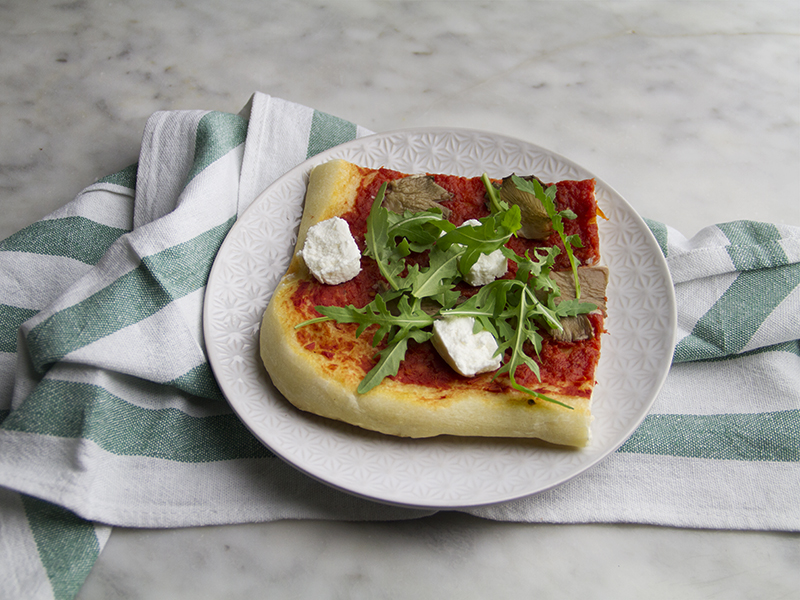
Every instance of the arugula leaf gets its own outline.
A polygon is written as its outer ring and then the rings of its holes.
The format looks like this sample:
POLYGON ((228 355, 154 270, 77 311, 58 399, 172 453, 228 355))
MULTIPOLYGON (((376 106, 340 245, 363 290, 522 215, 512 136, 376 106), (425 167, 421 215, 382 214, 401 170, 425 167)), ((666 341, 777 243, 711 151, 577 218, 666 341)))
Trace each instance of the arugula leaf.
POLYGON ((599 307, 595 304, 591 302, 584 302, 577 299, 572 299, 570 300, 563 300, 555 307, 555 314, 559 317, 567 317, 576 316, 582 314, 586 314, 598 309, 599 307))
POLYGON ((443 236, 437 241, 437 246, 447 250, 452 244, 458 244, 464 247, 463 255, 460 261, 459 268, 462 277, 466 277, 472 267, 483 254, 489 254, 505 246, 508 241, 521 225, 521 215, 520 208, 515 205, 506 211, 500 214, 479 219, 480 225, 464 225, 454 229, 443 236))
POLYGON ((445 219, 440 209, 433 208, 426 211, 414 213, 406 211, 402 215, 389 211, 389 218, 388 239, 402 237, 406 239, 412 251, 417 252, 422 252, 431 248, 437 241, 443 232, 451 231, 456 226, 445 219))
POLYGON ((431 337, 432 333, 419 330, 408 330, 396 335, 386 347, 378 353, 379 361, 365 376, 357 388, 357 392, 361 394, 366 393, 382 382, 385 377, 396 375, 407 351, 408 342, 412 339, 420 343, 426 341, 431 337))
POLYGON ((501 213, 509 209, 508 204, 500 199, 500 195, 498 190, 491 181, 486 173, 482 173, 481 180, 482 181, 486 190, 489 201, 490 213, 501 213))
MULTIPOLYGON (((368 327, 377 326, 372 338, 372 346, 377 347, 383 340, 387 340, 387 345, 377 353, 378 361, 358 386, 358 393, 365 393, 377 385, 387 376, 396 374, 405 355, 409 338, 421 343, 430 338, 432 332, 423 330, 433 324, 433 318, 422 310, 420 299, 415 299, 411 303, 407 294, 387 293, 389 299, 398 299, 395 312, 389 309, 386 298, 379 294, 369 304, 362 308, 357 308, 352 305, 344 307, 332 306, 318 306, 314 308, 326 318, 342 323, 357 323, 356 337, 360 337, 368 327)), ((302 325, 320 321, 320 318, 300 324, 302 325)))
POLYGON ((530 296, 525 293, 519 293, 516 306, 510 311, 514 316, 517 325, 510 336, 497 341, 499 346, 498 352, 504 352, 511 349, 511 358, 502 365, 500 369, 496 372, 495 377, 507 372, 513 388, 516 383, 515 374, 517 367, 524 364, 540 379, 538 364, 523 351, 523 343, 529 339, 529 328, 525 326, 527 321, 530 296))
POLYGON ((362 308, 356 308, 352 305, 344 307, 332 306, 318 306, 314 308, 329 319, 335 320, 339 323, 357 323, 359 326, 356 332, 358 338, 369 326, 376 325, 379 327, 373 336, 372 346, 377 346, 388 334, 391 338, 397 330, 421 329, 432 325, 434 319, 422 310, 420 301, 416 299, 410 304, 408 295, 401 295, 397 304, 398 315, 390 312, 385 297, 379 294, 368 304, 362 308))
POLYGON ((367 222, 367 232, 365 238, 366 247, 363 254, 376 260, 380 271, 392 289, 396 290, 400 289, 399 275, 405 268, 403 257, 408 255, 410 248, 386 243, 389 238, 390 219, 388 210, 381 206, 387 187, 387 183, 383 183, 380 187, 371 207, 367 222))
POLYGON ((446 250, 437 245, 431 251, 429 257, 429 267, 421 271, 417 269, 407 277, 411 284, 411 292, 414 297, 419 298, 432 297, 451 291, 455 285, 454 281, 458 274, 459 259, 465 251, 455 245, 446 250))

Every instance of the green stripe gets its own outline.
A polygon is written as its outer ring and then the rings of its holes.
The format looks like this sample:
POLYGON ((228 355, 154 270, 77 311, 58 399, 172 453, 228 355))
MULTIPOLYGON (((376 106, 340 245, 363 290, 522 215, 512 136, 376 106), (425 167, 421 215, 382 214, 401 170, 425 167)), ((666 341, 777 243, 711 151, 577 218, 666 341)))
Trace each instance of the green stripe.
POLYGON ((666 257, 668 256, 668 231, 665 224, 649 219, 644 219, 646 224, 653 234, 661 250, 662 254, 666 257))
POLYGON ((721 460, 788 462, 800 462, 800 409, 777 412, 752 414, 697 415, 649 415, 631 437, 620 447, 619 452, 721 460))
POLYGON ((307 159, 323 151, 356 138, 357 130, 356 125, 350 122, 334 116, 315 110, 312 119, 307 150, 307 159))
POLYGON ((728 355, 714 358, 704 359, 697 362, 706 362, 710 363, 714 362, 729 361, 747 357, 766 353, 783 352, 793 354, 800 357, 800 340, 793 340, 759 348, 753 350, 732 355, 728 355))
POLYGON ((800 264, 790 264, 770 269, 741 272, 720 298, 698 322, 690 335, 680 341, 677 346, 673 358, 673 362, 681 362, 714 358, 737 353, 741 351, 763 323, 775 309, 800 283, 800 264))
POLYGON ((105 253, 108 248, 122 235, 128 232, 124 229, 110 227, 79 216, 39 221, 12 235, 0 244, 0 251, 35 253, 36 254, 67 257, 94 266, 105 253))
POLYGON ((93 525, 65 509, 32 497, 21 495, 22 502, 31 531, 38 550, 39 558, 46 572, 56 600, 71 600, 77 595, 99 555, 100 548, 93 525))
POLYGON ((787 264, 789 261, 780 243, 782 236, 776 227, 772 224, 749 221, 737 221, 716 225, 732 243, 726 249, 737 271, 742 271, 769 268, 787 264))
POLYGON ((48 366, 74 351, 151 316, 173 301, 203 287, 206 283, 213 260, 225 236, 235 220, 233 216, 226 222, 193 239, 143 259, 139 267, 122 276, 105 288, 75 305, 52 315, 29 332, 27 340, 34 367, 42 374, 48 366))
POLYGON ((208 166, 244 142, 247 134, 247 120, 238 115, 220 112, 210 112, 203 116, 199 121, 196 133, 195 154, 192 167, 187 178, 187 183, 208 166))
POLYGON ((10 410, 6 409, 2 409, 1 411, 0 409, 0 425, 3 423, 6 418, 10 414, 10 410))
POLYGON ((235 217, 231 217, 224 223, 187 242, 166 249, 156 254, 143 259, 142 263, 172 299, 176 299, 184 296, 206 285, 211 266, 222 242, 235 221, 235 217))
POLYGON ((91 440, 105 450, 116 455, 155 458, 187 463, 202 463, 225 460, 270 457, 275 456, 254 437, 234 414, 194 417, 174 408, 146 409, 131 404, 100 387, 90 384, 44 379, 26 399, 2 424, 2 429, 67 438, 91 440))
POLYGON ((186 392, 192 395, 214 400, 219 400, 224 401, 225 399, 217 383, 210 366, 206 363, 202 363, 185 374, 167 383, 167 385, 171 386, 186 392))
POLYGON ((98 180, 98 183, 105 183, 119 185, 130 189, 135 190, 138 167, 138 163, 135 163, 115 173, 98 180))
POLYGON ((37 310, 21 308, 8 305, 0 304, 0 352, 16 353, 17 347, 17 333, 20 326, 26 321, 37 314, 37 310))
POLYGON ((741 245, 757 245, 763 243, 782 239, 782 235, 774 224, 747 220, 741 220, 718 224, 717 226, 726 236, 732 244, 741 245))

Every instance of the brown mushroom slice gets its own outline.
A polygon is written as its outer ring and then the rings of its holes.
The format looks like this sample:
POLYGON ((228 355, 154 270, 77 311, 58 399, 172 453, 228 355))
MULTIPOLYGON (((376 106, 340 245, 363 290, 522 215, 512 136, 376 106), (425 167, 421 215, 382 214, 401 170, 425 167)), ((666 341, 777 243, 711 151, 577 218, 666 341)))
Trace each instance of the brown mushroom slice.
POLYGON ((550 333, 553 338, 559 341, 572 342, 590 339, 594 334, 592 325, 586 315, 576 315, 578 316, 564 317, 560 320, 563 330, 550 329, 550 333))
MULTIPOLYGON (((591 267, 577 267, 578 277, 581 288, 581 301, 593 303, 604 313, 606 312, 606 289, 610 272, 606 266, 593 266, 591 267)), ((553 338, 560 341, 571 342, 592 338, 594 334, 591 323, 585 314, 569 317, 565 317, 560 320, 563 330, 550 329, 550 333, 553 338)), ((555 298, 556 305, 564 298, 571 299, 575 298, 575 289, 573 273, 569 271, 551 271, 550 276, 559 287, 561 296, 555 298)))
MULTIPOLYGON (((520 190, 510 176, 503 179, 500 191, 500 199, 510 204, 519 205, 521 213, 521 226, 517 233, 527 239, 546 239, 553 231, 553 224, 542 202, 533 194, 520 190)), ((521 178, 529 181, 536 178, 531 176, 521 178)))
MULTIPOLYGON (((581 289, 581 300, 596 304, 599 310, 606 312, 606 289, 608 284, 609 274, 608 267, 604 266, 577 267, 578 278, 581 289)), ((564 271, 552 271, 549 276, 558 286, 562 296, 556 298, 556 304, 563 298, 574 299, 576 295, 573 274, 571 270, 564 271)))
POLYGON ((441 209, 445 218, 449 217, 451 211, 439 203, 452 198, 452 194, 437 184, 432 176, 424 175, 412 175, 389 182, 383 204, 388 210, 401 214, 405 211, 414 212, 421 212, 435 207, 441 209))

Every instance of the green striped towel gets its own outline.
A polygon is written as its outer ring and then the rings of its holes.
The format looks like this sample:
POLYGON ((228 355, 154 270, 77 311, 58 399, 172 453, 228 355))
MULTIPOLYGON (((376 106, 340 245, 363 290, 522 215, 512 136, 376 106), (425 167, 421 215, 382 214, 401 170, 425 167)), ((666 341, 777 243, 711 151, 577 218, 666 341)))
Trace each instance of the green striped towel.
MULTIPOLYGON (((215 254, 234 221, 269 183, 311 155, 370 132, 331 115, 258 93, 240 115, 202 111, 160 112, 148 119, 138 164, 90 185, 60 211, 0 242, 0 598, 74 598, 114 526, 167 527, 255 522, 292 518, 364 520, 413 518, 432 512, 376 504, 332 489, 295 471, 261 445, 234 415, 215 384, 204 350, 201 328, 203 292, 215 254)), ((663 224, 649 223, 669 262, 679 303, 679 341, 672 370, 651 414, 618 452, 567 484, 527 499, 468 511, 487 518, 529 522, 626 522, 709 528, 800 530, 800 449, 800 228, 739 221, 707 228, 689 241, 663 224)))

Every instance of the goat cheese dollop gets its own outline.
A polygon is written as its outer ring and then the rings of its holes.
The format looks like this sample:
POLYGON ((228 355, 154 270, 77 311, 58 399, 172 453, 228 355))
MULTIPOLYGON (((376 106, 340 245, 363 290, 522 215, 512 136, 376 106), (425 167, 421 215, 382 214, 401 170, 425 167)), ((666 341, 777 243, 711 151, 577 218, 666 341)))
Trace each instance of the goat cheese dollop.
POLYGON ((308 229, 306 239, 300 254, 312 275, 319 281, 325 284, 334 285, 351 280, 360 273, 361 263, 361 253, 346 221, 339 217, 333 217, 315 224, 308 229))
POLYGON ((502 356, 493 356, 499 347, 492 333, 484 330, 477 333, 473 332, 475 322, 473 317, 446 317, 434 321, 431 341, 438 352, 453 369, 463 376, 471 377, 477 374, 496 370, 500 367, 502 356))

